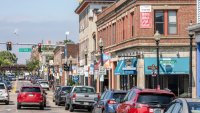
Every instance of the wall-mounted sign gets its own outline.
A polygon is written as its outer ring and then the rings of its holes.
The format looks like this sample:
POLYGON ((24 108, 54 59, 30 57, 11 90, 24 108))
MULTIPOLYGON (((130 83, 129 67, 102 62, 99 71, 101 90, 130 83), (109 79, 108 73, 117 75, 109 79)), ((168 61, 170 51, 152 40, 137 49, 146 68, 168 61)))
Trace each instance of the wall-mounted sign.
POLYGON ((152 28, 152 18, 151 5, 140 5, 140 28, 152 28))

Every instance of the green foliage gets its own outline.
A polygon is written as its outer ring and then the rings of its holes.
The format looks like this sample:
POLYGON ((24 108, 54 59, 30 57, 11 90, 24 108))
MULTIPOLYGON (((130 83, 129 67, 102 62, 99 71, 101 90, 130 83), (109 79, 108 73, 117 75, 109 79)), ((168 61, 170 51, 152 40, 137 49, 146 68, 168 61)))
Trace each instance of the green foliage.
POLYGON ((68 85, 71 86, 75 85, 75 83, 72 79, 68 79, 68 85))
POLYGON ((15 54, 8 51, 1 51, 0 54, 0 66, 13 65, 11 64, 17 63, 17 58, 15 54))
POLYGON ((68 39, 70 40, 64 40, 64 44, 75 44, 72 40, 68 39))
POLYGON ((40 66, 40 61, 35 59, 31 59, 33 60, 27 61, 26 65, 29 71, 31 72, 39 68, 40 66))

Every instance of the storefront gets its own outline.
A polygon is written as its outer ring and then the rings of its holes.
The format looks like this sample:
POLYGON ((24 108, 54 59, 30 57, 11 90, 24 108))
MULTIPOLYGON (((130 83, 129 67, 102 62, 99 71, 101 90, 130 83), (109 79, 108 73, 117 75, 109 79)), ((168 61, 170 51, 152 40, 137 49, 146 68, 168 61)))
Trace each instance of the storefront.
POLYGON ((123 59, 119 60, 115 69, 114 73, 116 76, 120 76, 120 89, 125 90, 127 90, 133 87, 134 86, 136 86, 137 82, 137 75, 136 77, 137 73, 136 68, 137 63, 137 59, 135 58, 131 58, 133 59, 123 59))
MULTIPOLYGON (((160 58, 160 73, 159 78, 160 88, 162 89, 167 88, 169 89, 177 95, 177 96, 184 97, 187 95, 189 83, 189 59, 188 57, 180 58, 175 57, 171 58, 160 58)), ((144 58, 145 65, 145 87, 148 88, 153 88, 153 87, 157 81, 156 76, 157 76, 156 74, 157 70, 154 70, 154 73, 151 67, 157 64, 157 59, 155 58, 144 58)))

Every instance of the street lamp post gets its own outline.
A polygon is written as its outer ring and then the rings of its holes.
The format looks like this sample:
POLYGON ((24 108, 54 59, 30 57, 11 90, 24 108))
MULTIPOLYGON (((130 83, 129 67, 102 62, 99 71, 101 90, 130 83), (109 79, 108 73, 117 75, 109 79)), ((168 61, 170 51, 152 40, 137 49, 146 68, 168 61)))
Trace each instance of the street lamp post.
MULTIPOLYGON (((67 41, 69 33, 68 30, 66 33, 65 31, 66 38, 65 51, 65 63, 67 63, 67 41)), ((67 86, 67 70, 65 73, 65 83, 67 86)))
MULTIPOLYGON (((86 46, 85 53, 85 65, 87 68, 87 57, 88 51, 86 46)), ((88 86, 88 76, 85 76, 85 85, 88 86)))
POLYGON ((160 35, 159 31, 156 31, 155 36, 154 34, 154 38, 156 42, 157 56, 157 78, 156 76, 157 80, 157 88, 160 88, 159 77, 160 70, 159 69, 160 65, 159 67, 160 63, 159 62, 159 44, 161 35, 160 35))
MULTIPOLYGON (((101 66, 103 66, 103 41, 101 37, 99 41, 100 54, 101 62, 101 66)), ((100 75, 99 77, 99 84, 100 82, 99 88, 99 92, 103 92, 104 82, 105 81, 100 81, 100 75)), ((103 76, 102 74, 101 76, 103 76)))
POLYGON ((188 87, 189 98, 192 98, 192 45, 194 33, 191 31, 189 31, 190 45, 190 55, 189 66, 190 64, 189 71, 190 72, 189 79, 189 89, 188 87))

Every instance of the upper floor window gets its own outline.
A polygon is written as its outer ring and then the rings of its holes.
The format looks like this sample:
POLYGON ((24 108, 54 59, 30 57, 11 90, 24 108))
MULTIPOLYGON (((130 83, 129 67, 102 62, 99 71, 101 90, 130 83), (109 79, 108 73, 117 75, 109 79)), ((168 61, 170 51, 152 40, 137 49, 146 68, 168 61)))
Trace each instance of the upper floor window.
POLYGON ((160 11, 155 11, 155 19, 154 17, 155 21, 155 31, 158 30, 160 34, 169 35, 177 34, 177 11, 171 10, 166 11, 158 10, 160 11))

